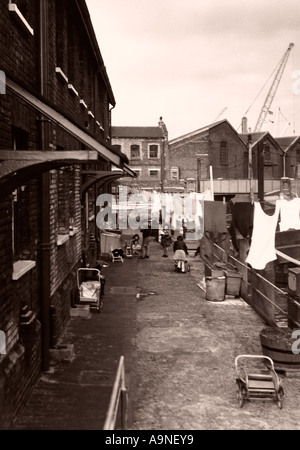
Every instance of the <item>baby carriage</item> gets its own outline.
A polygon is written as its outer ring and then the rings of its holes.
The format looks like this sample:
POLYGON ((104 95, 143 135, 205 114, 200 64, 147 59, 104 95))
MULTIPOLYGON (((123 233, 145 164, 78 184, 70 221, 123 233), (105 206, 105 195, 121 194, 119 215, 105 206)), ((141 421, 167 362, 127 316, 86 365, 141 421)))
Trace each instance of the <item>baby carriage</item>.
POLYGON ((274 368, 273 360, 267 356, 257 355, 240 355, 235 358, 236 372, 238 377, 236 381, 238 388, 237 395, 240 407, 244 405, 244 400, 259 399, 269 399, 277 401, 277 404, 280 409, 282 408, 282 400, 284 393, 283 387, 281 385, 281 380, 278 376, 274 368), (257 368, 259 360, 262 364, 257 368))
POLYGON ((123 249, 119 248, 115 249, 111 248, 110 254, 112 262, 119 261, 121 261, 123 264, 123 259, 124 253, 123 249))
POLYGON ((190 266, 189 262, 185 259, 177 259, 179 260, 174 260, 174 268, 175 272, 182 273, 189 273, 190 271, 190 266))
POLYGON ((79 303, 83 304, 87 304, 91 306, 96 308, 99 314, 103 306, 102 297, 104 293, 104 277, 101 273, 99 269, 95 268, 79 268, 77 271, 77 285, 79 292, 79 303))

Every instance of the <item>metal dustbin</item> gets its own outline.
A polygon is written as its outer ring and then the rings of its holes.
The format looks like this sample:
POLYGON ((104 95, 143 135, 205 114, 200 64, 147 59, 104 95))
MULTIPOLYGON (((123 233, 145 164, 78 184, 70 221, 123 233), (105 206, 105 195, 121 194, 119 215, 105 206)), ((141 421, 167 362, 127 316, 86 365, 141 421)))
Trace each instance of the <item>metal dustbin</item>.
POLYGON ((225 294, 237 297, 240 296, 240 292, 242 276, 239 272, 227 270, 225 273, 226 283, 225 294))
POLYGON ((222 277, 206 277, 205 282, 206 280, 206 300, 210 301, 219 302, 224 300, 225 298, 225 287, 226 283, 225 276, 220 276, 222 277))

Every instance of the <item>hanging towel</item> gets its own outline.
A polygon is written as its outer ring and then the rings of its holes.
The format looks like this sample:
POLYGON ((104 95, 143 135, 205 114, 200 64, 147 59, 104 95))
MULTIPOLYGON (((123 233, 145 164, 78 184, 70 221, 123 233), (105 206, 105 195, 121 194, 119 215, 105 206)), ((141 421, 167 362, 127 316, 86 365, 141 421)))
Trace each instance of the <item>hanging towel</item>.
POLYGON ((264 212, 259 202, 254 202, 254 214, 252 238, 248 256, 245 261, 255 269, 259 270, 263 270, 268 262, 275 260, 277 258, 275 250, 275 234, 279 216, 280 205, 277 201, 274 214, 270 216, 264 212))
POLYGON ((280 221, 279 225, 280 227, 280 231, 285 231, 291 229, 300 229, 300 198, 295 198, 289 201, 284 199, 278 201, 280 204, 280 221))

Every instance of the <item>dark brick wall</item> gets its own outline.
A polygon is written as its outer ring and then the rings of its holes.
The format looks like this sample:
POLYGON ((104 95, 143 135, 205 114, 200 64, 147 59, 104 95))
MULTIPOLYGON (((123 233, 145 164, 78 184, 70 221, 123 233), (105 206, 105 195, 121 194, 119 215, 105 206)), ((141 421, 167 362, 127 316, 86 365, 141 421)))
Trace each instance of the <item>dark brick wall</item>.
POLYGON ((225 178, 245 178, 244 155, 247 149, 237 134, 226 122, 207 131, 191 137, 169 145, 169 166, 166 167, 166 178, 170 181, 171 173, 171 167, 179 167, 179 179, 193 178, 197 179, 199 168, 197 165, 197 159, 201 159, 201 175, 202 179, 209 179, 209 165, 213 165, 214 178, 222 177, 225 178), (220 162, 220 145, 221 141, 226 141, 228 150, 228 165, 222 166, 220 162), (207 154, 209 156, 198 156, 207 154))
POLYGON ((31 0, 26 2, 26 13, 24 15, 27 21, 34 30, 34 36, 24 30, 15 18, 15 14, 8 11, 8 1, 3 1, 1 7, 0 21, 1 37, 1 68, 8 76, 16 81, 31 92, 38 92, 39 88, 38 59, 39 51, 38 53, 39 5, 39 0, 31 0))
MULTIPOLYGON (((40 323, 41 291, 41 279, 39 253, 42 200, 40 196, 40 181, 38 177, 20 184, 19 200, 22 206, 20 216, 20 254, 12 255, 12 195, 0 200, 0 329, 6 333, 6 355, 0 355, 0 429, 6 429, 26 402, 41 370, 41 327, 40 323), (36 266, 17 280, 12 279, 14 261, 19 259, 36 261, 36 266)), ((109 134, 109 106, 107 88, 98 66, 84 27, 76 7, 70 8, 70 3, 63 0, 49 0, 48 21, 49 41, 48 98, 42 99, 75 124, 104 144, 109 134), (63 11, 62 20, 63 69, 78 93, 78 97, 68 88, 68 84, 55 73, 59 51, 56 46, 57 21, 56 5, 63 11), (79 101, 82 97, 89 108, 81 107, 79 101), (92 111, 94 118, 88 115, 88 110, 92 111), (104 130, 97 125, 97 120, 104 130)), ((82 247, 82 215, 84 211, 81 204, 81 164, 62 170, 63 187, 58 200, 58 169, 50 171, 50 331, 51 345, 56 345, 68 322, 70 315, 70 307, 76 291, 76 270, 81 265, 82 247), (64 234, 68 239, 62 245, 58 245, 58 234, 64 234), (64 228, 59 228, 59 220, 64 209, 64 228)), ((39 65, 39 0, 28 0, 25 18, 34 30, 34 36, 23 30, 8 11, 8 1, 2 2, 0 8, 0 30, 1 70, 11 79, 34 95, 40 98, 39 65)), ((39 113, 7 89, 7 93, 0 96, 0 150, 13 150, 13 126, 28 134, 28 150, 41 150, 39 113)), ((82 150, 85 146, 55 123, 49 123, 49 150, 82 150)), ((103 162, 103 170, 109 170, 111 164, 103 162)))
MULTIPOLYGON (((197 179, 200 172, 200 179, 204 180, 209 178, 209 166, 212 166, 214 179, 220 178, 227 179, 243 179, 248 178, 248 147, 243 143, 238 134, 226 121, 217 126, 195 135, 170 144, 167 153, 168 155, 166 167, 166 179, 170 181, 171 171, 171 167, 179 167, 179 178, 183 179, 192 178, 197 179), (227 163, 222 165, 220 154, 220 146, 222 141, 227 142, 227 163)), ((270 159, 265 161, 264 172, 265 179, 279 179, 283 174, 283 160, 282 153, 270 139, 266 139, 266 144, 270 149, 270 159)), ((258 150, 256 145, 252 153, 253 177, 257 179, 258 167, 258 150)), ((291 173, 290 164, 291 158, 287 163, 287 173, 291 173)))

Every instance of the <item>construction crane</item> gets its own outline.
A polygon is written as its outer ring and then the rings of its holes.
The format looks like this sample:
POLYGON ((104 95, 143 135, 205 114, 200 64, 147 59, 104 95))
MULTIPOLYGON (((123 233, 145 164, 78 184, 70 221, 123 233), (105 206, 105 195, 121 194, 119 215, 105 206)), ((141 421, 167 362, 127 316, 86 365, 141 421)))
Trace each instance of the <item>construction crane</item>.
POLYGON ((213 123, 217 121, 224 113, 228 108, 226 107, 224 107, 221 111, 216 117, 213 122, 213 123))
POLYGON ((272 103, 277 90, 284 70, 290 53, 294 45, 293 43, 290 43, 288 48, 284 54, 280 62, 275 76, 267 95, 262 108, 254 130, 254 132, 259 132, 266 119, 266 115, 269 113, 270 109, 272 103))

